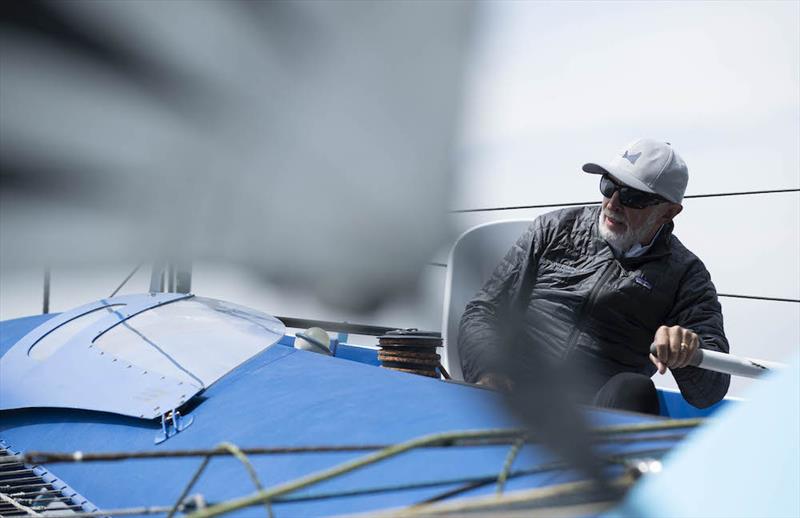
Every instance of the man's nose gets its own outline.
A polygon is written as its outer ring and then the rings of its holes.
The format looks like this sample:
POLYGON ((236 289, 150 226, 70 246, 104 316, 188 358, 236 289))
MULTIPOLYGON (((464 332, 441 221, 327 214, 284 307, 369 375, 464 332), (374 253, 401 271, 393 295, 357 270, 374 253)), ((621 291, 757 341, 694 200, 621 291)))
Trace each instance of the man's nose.
POLYGON ((607 205, 611 210, 618 211, 622 210, 622 205, 619 199, 619 191, 615 191, 609 201, 607 205))

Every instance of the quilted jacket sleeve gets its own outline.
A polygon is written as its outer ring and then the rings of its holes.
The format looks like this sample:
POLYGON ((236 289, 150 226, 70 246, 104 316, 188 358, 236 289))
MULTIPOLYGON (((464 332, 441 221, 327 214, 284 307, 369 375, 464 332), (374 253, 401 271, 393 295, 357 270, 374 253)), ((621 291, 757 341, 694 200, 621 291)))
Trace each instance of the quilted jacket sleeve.
POLYGON ((541 218, 538 218, 511 248, 475 297, 468 303, 460 321, 458 337, 458 344, 464 377, 467 382, 477 382, 484 374, 497 372, 498 353, 501 346, 499 328, 502 318, 509 316, 509 310, 519 295, 521 286, 526 276, 535 275, 535 259, 537 247, 541 242, 541 218))
MULTIPOLYGON (((691 330, 698 334, 701 340, 700 348, 704 349, 728 353, 729 345, 724 333, 722 313, 715 288, 705 267, 700 260, 696 260, 689 269, 676 297, 676 303, 665 325, 678 325, 691 330)), ((689 366, 671 371, 684 398, 693 405, 700 408, 705 408, 721 400, 727 392, 730 384, 730 375, 724 374, 689 366)))

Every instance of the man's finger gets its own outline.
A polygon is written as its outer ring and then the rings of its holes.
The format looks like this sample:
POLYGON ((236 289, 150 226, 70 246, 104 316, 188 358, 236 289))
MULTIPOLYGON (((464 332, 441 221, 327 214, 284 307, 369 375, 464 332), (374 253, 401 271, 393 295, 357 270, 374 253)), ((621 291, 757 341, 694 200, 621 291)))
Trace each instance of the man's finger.
POLYGON ((688 346, 687 354, 684 366, 688 366, 693 358, 696 352, 699 347, 699 337, 696 333, 689 331, 690 335, 687 342, 688 346))
POLYGON ((676 364, 675 368, 681 368, 685 366, 687 362, 688 356, 688 352, 690 347, 691 339, 691 331, 685 329, 681 329, 680 353, 679 358, 676 364))
POLYGON ((683 335, 681 347, 682 353, 679 368, 682 368, 688 365, 693 356, 698 344, 698 336, 692 331, 687 329, 683 329, 683 335))
POLYGON ((661 362, 652 354, 650 354, 649 357, 650 361, 657 367, 659 373, 663 375, 666 371, 666 366, 661 362))
POLYGON ((685 366, 688 358, 688 354, 691 340, 691 331, 684 328, 679 328, 680 332, 679 352, 672 368, 681 368, 685 366))
POLYGON ((656 346, 658 360, 663 363, 667 363, 669 359, 669 334, 667 326, 660 326, 657 331, 653 342, 656 346))
POLYGON ((665 362, 668 367, 672 368, 677 367, 681 357, 681 345, 683 341, 683 329, 679 326, 674 326, 669 328, 669 359, 665 362))

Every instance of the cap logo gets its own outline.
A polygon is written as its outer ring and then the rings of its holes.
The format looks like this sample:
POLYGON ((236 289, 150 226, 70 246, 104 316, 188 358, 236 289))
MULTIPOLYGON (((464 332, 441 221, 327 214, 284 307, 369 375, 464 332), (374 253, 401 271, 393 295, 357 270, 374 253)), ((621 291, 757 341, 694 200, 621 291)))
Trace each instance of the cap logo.
POLYGON ((634 166, 636 162, 640 157, 642 153, 640 152, 635 154, 631 154, 629 155, 627 149, 622 157, 626 159, 634 166))

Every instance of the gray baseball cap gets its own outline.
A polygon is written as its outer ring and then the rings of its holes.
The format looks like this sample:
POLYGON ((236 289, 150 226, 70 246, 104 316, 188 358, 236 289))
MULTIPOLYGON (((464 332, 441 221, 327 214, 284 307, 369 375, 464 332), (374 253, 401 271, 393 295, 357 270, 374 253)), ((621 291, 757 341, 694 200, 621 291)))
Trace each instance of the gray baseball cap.
POLYGON ((651 139, 640 139, 631 143, 608 162, 587 163, 582 166, 583 171, 593 174, 610 174, 625 185, 649 193, 657 194, 674 203, 681 203, 683 198, 688 181, 688 170, 684 161, 674 150, 669 143, 659 141, 651 139))

